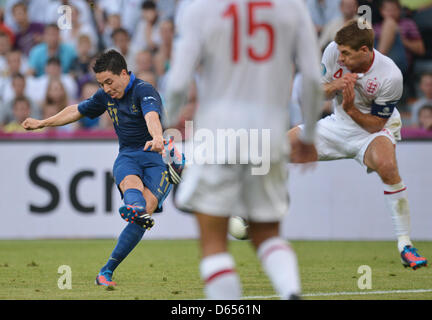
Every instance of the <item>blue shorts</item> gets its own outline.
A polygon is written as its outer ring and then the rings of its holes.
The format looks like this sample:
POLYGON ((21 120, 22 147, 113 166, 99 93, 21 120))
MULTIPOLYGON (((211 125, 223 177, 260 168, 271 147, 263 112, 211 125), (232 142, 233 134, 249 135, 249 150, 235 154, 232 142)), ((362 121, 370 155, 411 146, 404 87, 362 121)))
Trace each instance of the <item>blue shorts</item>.
POLYGON ((118 187, 123 199, 123 195, 119 187, 119 185, 124 178, 129 175, 136 175, 140 177, 145 187, 147 187, 158 200, 158 206, 155 212, 162 212, 162 203, 168 195, 172 188, 172 186, 169 182, 168 177, 168 171, 167 166, 164 162, 161 155, 155 152, 139 150, 129 150, 121 150, 118 155, 113 167, 113 174, 115 182, 118 187))

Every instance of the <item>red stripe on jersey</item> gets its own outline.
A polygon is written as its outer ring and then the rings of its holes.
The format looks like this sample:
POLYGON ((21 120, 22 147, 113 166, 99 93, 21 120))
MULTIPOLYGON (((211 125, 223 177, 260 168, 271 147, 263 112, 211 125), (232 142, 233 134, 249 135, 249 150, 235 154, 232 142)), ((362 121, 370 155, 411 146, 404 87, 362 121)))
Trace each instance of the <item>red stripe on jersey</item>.
POLYGON ((407 189, 406 187, 405 187, 401 189, 396 191, 391 192, 389 191, 384 191, 385 196, 386 195, 395 194, 403 191, 407 189))
POLYGON ((211 275, 206 279, 205 278, 205 283, 207 284, 216 278, 222 275, 229 273, 235 273, 235 270, 230 268, 231 269, 224 269, 217 272, 211 275))

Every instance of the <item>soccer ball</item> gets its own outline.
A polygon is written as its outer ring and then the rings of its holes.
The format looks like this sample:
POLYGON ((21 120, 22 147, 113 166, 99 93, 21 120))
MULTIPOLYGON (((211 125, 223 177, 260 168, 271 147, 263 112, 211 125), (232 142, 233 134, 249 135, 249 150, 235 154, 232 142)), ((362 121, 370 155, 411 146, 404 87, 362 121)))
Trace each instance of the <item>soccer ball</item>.
POLYGON ((248 225, 246 220, 238 216, 234 216, 229 218, 228 231, 230 235, 239 240, 244 240, 248 239, 248 225))

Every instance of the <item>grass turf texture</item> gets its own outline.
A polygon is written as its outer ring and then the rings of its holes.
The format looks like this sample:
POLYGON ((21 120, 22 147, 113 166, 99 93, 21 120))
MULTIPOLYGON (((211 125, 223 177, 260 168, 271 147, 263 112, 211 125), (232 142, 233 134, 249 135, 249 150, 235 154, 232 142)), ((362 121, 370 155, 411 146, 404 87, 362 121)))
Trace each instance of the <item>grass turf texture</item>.
MULTIPOLYGON (((143 240, 118 268, 112 278, 119 284, 114 289, 95 285, 94 280, 99 270, 105 263, 115 244, 115 240, 2 240, 0 244, 0 299, 165 299, 203 299, 202 283, 198 272, 199 254, 197 241, 193 240, 143 240), (57 269, 62 265, 69 265, 72 271, 72 289, 59 290, 57 283, 60 276, 57 269)), ((430 266, 415 271, 403 268, 394 242, 293 241, 292 245, 298 256, 303 293, 308 294, 335 292, 354 292, 432 289, 432 271, 430 266), (356 284, 361 275, 357 271, 360 265, 369 265, 372 270, 372 290, 360 290, 356 284)), ((242 281, 244 296, 276 296, 255 255, 248 241, 230 241, 230 250, 236 260, 238 271, 242 281)), ((432 299, 432 291, 423 293, 395 293, 360 295, 322 296, 307 296, 303 299, 432 299)), ((432 242, 419 242, 415 242, 421 254, 432 260, 432 242)))

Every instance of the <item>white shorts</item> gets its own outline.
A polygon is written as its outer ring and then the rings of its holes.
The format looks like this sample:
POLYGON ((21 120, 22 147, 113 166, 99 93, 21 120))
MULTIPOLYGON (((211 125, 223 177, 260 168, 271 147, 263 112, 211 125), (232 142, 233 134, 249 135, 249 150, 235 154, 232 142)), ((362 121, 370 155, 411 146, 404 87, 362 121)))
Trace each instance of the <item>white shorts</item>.
MULTIPOLYGON (((385 128, 378 132, 372 134, 363 129, 351 120, 338 118, 334 113, 318 121, 317 128, 316 146, 318 154, 318 161, 325 161, 343 159, 354 159, 369 172, 372 170, 364 164, 364 155, 370 143, 378 136, 385 136, 394 144, 396 144, 396 137, 399 137, 400 127, 392 130, 385 128)), ((303 125, 299 125, 300 129, 303 129, 303 125)))
POLYGON ((251 175, 252 166, 244 164, 228 165, 215 165, 207 164, 201 165, 193 164, 185 168, 182 177, 182 182, 178 187, 175 200, 176 204, 179 208, 194 212, 198 212, 214 216, 226 217, 236 215, 252 221, 261 222, 276 222, 281 220, 288 210, 289 199, 287 189, 287 170, 285 161, 270 164, 269 174, 263 175, 251 175))

